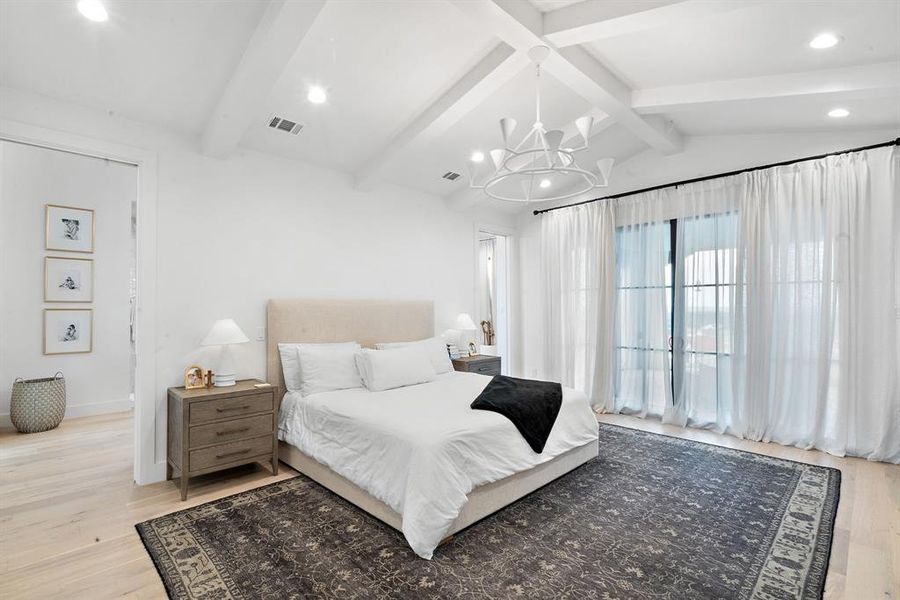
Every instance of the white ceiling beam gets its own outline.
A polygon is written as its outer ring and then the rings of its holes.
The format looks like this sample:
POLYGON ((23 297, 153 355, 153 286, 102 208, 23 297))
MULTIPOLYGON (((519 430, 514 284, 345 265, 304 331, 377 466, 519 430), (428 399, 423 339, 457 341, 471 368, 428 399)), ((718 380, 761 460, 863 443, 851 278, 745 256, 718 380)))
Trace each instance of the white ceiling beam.
POLYGON ((510 45, 501 42, 439 97, 422 111, 387 143, 364 162, 362 167, 355 175, 356 187, 365 188, 375 179, 387 163, 409 144, 422 135, 437 136, 446 131, 524 69, 529 63, 527 56, 517 52, 510 45))
POLYGON ((201 139, 201 150, 206 155, 220 157, 228 155, 236 148, 247 129, 254 120, 264 116, 259 113, 269 95, 327 0, 270 0, 238 64, 208 121, 201 139))
POLYGON ((543 14, 543 36, 557 47, 563 47, 589 43, 596 40, 661 27, 670 27, 678 21, 692 20, 757 4, 759 1, 729 0, 586 0, 543 14))
POLYGON ((900 62, 886 62, 867 65, 736 79, 636 90, 632 94, 632 108, 642 114, 657 114, 690 109, 711 104, 797 97, 826 96, 835 99, 877 98, 900 94, 900 62))
POLYGON ((558 49, 542 37, 542 14, 528 3, 517 0, 450 0, 477 24, 485 28, 516 49, 524 53, 536 45, 549 45, 551 52, 543 65, 544 69, 585 99, 593 106, 608 114, 649 145, 665 153, 680 151, 681 139, 672 128, 660 128, 648 122, 631 109, 631 89, 583 49, 577 46, 558 49))

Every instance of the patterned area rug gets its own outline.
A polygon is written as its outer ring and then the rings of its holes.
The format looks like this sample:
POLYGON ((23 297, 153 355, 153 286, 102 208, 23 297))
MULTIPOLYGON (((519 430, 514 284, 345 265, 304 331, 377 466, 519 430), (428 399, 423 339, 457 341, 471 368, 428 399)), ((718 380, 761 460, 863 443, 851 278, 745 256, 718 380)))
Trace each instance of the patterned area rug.
POLYGON ((342 598, 440 598, 761 599, 820 598, 823 592, 839 495, 840 471, 608 425, 600 424, 600 457, 476 524, 436 551, 432 562, 415 557, 400 534, 302 475, 136 525, 171 598, 342 598))

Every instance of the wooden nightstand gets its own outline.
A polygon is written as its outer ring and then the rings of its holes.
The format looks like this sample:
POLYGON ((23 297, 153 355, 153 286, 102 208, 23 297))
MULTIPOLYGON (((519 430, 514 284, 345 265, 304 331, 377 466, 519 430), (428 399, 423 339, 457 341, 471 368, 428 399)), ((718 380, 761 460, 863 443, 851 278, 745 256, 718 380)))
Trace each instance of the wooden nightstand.
POLYGON ((255 388, 259 380, 240 380, 234 386, 185 390, 182 386, 168 389, 167 479, 172 479, 174 469, 180 473, 181 500, 186 500, 189 477, 195 476, 254 462, 270 462, 273 474, 278 474, 278 453, 277 426, 278 404, 275 393, 276 387, 255 388))
POLYGON ((452 360, 453 365, 455 370, 475 373, 492 376, 501 374, 501 358, 498 356, 476 355, 452 360))

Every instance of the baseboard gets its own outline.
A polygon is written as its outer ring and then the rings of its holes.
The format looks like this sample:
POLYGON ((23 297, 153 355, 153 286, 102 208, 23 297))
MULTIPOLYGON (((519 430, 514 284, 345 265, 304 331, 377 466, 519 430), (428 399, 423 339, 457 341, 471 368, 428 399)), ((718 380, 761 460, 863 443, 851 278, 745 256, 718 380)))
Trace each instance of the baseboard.
MULTIPOLYGON (((133 402, 129 399, 121 400, 74 405, 67 405, 65 415, 65 419, 128 411, 133 410, 133 402)), ((9 413, 0 413, 0 427, 5 428, 12 427, 12 424, 9 413)))

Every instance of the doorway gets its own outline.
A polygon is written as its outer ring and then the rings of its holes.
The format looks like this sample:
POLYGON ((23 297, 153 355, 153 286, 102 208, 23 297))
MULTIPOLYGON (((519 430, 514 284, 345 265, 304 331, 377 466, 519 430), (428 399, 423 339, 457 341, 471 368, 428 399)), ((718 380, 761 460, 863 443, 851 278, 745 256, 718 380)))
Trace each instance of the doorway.
POLYGON ((478 335, 479 354, 501 356, 501 374, 508 374, 510 361, 508 324, 509 314, 509 235, 478 229, 476 237, 475 321, 480 328, 478 335))
POLYGON ((165 476, 165 417, 164 404, 157 400, 156 369, 156 311, 155 298, 156 276, 156 212, 157 190, 157 157, 155 152, 24 123, 0 119, 0 140, 8 142, 92 158, 134 168, 137 173, 137 191, 136 206, 132 204, 128 209, 136 209, 136 217, 133 256, 135 260, 134 315, 131 319, 134 329, 134 354, 134 383, 128 386, 133 388, 134 432, 134 479, 139 485, 163 480, 165 476))

